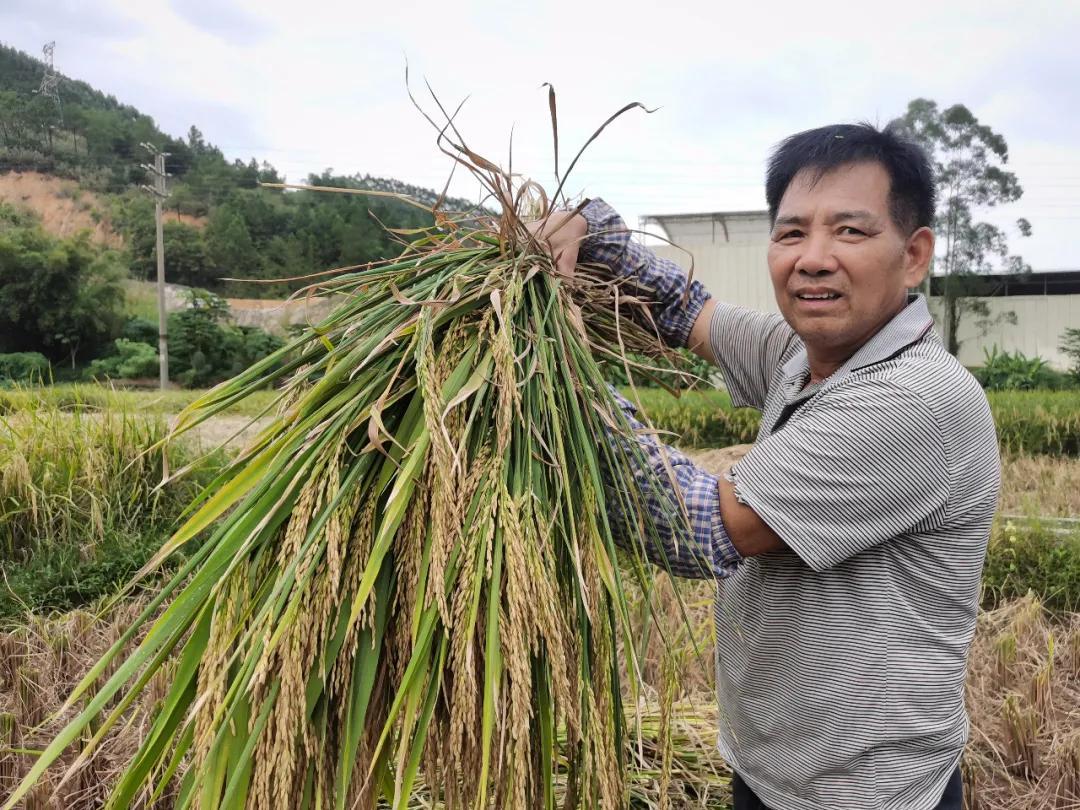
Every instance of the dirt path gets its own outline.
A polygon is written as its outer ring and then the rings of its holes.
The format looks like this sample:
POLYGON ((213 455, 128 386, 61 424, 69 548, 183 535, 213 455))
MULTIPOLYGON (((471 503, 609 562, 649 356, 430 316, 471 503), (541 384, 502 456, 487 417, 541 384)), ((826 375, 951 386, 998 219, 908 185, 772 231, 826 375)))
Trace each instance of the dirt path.
POLYGON ((191 431, 190 437, 205 450, 211 450, 223 444, 228 449, 235 452, 240 450, 263 428, 270 422, 271 416, 261 417, 252 423, 251 417, 241 416, 217 416, 208 420, 191 431))

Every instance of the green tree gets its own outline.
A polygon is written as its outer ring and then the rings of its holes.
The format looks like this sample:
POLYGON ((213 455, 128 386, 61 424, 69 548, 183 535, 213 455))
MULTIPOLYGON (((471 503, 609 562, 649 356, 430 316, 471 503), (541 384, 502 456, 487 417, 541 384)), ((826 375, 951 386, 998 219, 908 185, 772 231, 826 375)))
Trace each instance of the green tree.
POLYGON ((163 236, 166 264, 166 278, 171 283, 193 286, 205 286, 213 282, 214 274, 208 259, 202 231, 198 228, 179 222, 166 222, 163 227, 163 236))
POLYGON ((184 386, 207 386, 236 374, 281 347, 284 343, 281 339, 255 327, 237 327, 224 323, 229 313, 228 304, 220 297, 204 290, 191 290, 188 308, 169 314, 170 375, 184 386))
POLYGON ((33 142, 27 132, 27 119, 24 99, 16 92, 9 90, 0 90, 0 144, 9 149, 14 149, 28 146, 33 142))
MULTIPOLYGON (((163 236, 165 259, 165 274, 167 282, 192 286, 212 286, 216 274, 208 258, 204 237, 200 229, 182 222, 168 221, 163 224, 163 236)), ((135 197, 124 206, 121 216, 127 243, 131 274, 135 277, 150 280, 156 279, 156 227, 152 202, 144 197, 135 197)))
POLYGON ((1067 328, 1061 337, 1061 343, 1059 348, 1070 360, 1072 364, 1070 372, 1077 383, 1080 383, 1080 328, 1067 328))
POLYGON ((205 234, 207 255, 218 276, 238 278, 261 278, 261 261, 254 244, 246 222, 241 213, 227 201, 215 209, 211 215, 205 234))
POLYGON ((36 226, 11 226, 0 231, 0 352, 39 351, 53 359, 64 358, 75 364, 79 357, 89 356, 119 333, 123 324, 123 269, 114 254, 95 249, 85 236, 57 241, 36 226))
POLYGON ((186 386, 197 386, 206 385, 213 381, 215 369, 221 364, 221 356, 225 341, 225 330, 221 323, 228 313, 228 305, 222 298, 204 290, 193 289, 189 293, 188 308, 171 313, 168 317, 170 376, 186 386))
MULTIPOLYGON (((1008 147, 1004 137, 979 121, 965 105, 957 104, 941 110, 935 101, 920 98, 910 102, 906 112, 897 122, 927 149, 933 162, 938 198, 935 226, 939 244, 933 272, 941 276, 943 332, 948 350, 955 355, 960 350, 959 327, 966 318, 975 317, 983 333, 997 320, 1003 318, 1015 323, 1015 315, 1009 312, 992 319, 988 303, 976 296, 988 293, 988 278, 996 269, 1018 274, 1030 269, 1019 256, 1010 254, 1007 234, 1000 227, 975 219, 980 210, 1019 200, 1023 191, 1015 174, 1005 169, 1008 159, 1008 147)), ((1030 236, 1032 226, 1022 217, 1015 223, 1020 236, 1030 236)))

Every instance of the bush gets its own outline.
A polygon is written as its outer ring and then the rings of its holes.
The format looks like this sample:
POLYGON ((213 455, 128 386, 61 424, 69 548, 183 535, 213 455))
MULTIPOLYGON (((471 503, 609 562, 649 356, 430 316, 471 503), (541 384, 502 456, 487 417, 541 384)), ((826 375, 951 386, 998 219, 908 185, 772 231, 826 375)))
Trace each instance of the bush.
POLYGON ((193 290, 190 308, 169 314, 169 326, 170 376, 186 387, 204 387, 214 384, 234 375, 281 347, 284 343, 279 338, 255 327, 236 327, 221 323, 228 312, 228 306, 222 298, 204 291, 193 290))
POLYGON ((156 346, 159 338, 157 322, 139 317, 130 317, 123 327, 121 337, 127 340, 156 346))
POLYGON ((51 375, 51 367, 49 362, 42 354, 35 352, 15 352, 17 353, 0 354, 0 382, 23 382, 40 383, 48 381, 51 375))
POLYGON ((1067 376, 1049 367, 1046 361, 1040 357, 1030 358, 1017 351, 1012 353, 1000 350, 995 345, 991 351, 984 350, 985 361, 982 367, 975 368, 972 373, 986 390, 1031 390, 1042 389, 1055 390, 1069 387, 1070 381, 1067 376))
POLYGON ((91 364, 87 374, 92 378, 134 379, 154 376, 159 371, 159 356, 154 346, 140 342, 119 338, 114 341, 115 353, 105 357, 96 359, 91 364))
POLYGON ((1063 612, 1080 610, 1080 531, 1064 533, 1036 522, 1020 524, 1008 521, 995 527, 989 543, 983 578, 983 605, 989 609, 1032 590, 1049 609, 1063 612))

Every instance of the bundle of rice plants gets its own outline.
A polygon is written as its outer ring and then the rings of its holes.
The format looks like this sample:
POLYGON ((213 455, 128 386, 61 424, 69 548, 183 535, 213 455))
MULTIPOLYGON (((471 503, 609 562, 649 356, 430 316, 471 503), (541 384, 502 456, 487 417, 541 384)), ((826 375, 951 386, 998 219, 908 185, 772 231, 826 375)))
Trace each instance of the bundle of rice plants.
MULTIPOLYGON (((643 487, 655 484, 635 442, 611 439, 630 430, 599 365, 633 354, 667 357, 643 306, 648 291, 629 289, 595 268, 580 265, 572 280, 562 277, 525 222, 554 208, 542 191, 470 151, 447 115, 438 143, 479 178, 502 209, 500 214, 436 212, 433 227, 400 235, 411 240, 397 260, 326 275, 307 291, 340 301, 330 315, 272 355, 193 402, 175 428, 180 434, 269 385, 278 385, 276 416, 192 504, 182 525, 145 569, 149 573, 197 535, 210 534, 75 689, 61 712, 82 706, 3 806, 13 809, 68 746, 83 745, 73 770, 87 758, 164 666, 172 669, 161 710, 110 794, 107 807, 149 805, 176 788, 179 809, 406 807, 421 773, 431 794, 449 807, 539 807, 562 807, 616 808, 628 801, 618 646, 634 655, 623 579, 627 572, 648 592, 649 582, 640 547, 621 565, 610 513, 617 510, 638 524, 640 541, 656 531, 643 508, 643 487), (120 652, 141 630, 146 636, 129 655, 120 652)), ((683 517, 676 503, 665 503, 673 521, 683 517)))

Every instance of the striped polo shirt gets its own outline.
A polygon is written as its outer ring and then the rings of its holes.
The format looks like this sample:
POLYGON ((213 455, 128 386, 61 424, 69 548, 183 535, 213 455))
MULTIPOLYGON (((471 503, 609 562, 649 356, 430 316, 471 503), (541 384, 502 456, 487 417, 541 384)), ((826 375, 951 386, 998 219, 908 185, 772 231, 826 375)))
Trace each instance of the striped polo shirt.
POLYGON ((989 405, 977 381, 942 347, 923 298, 916 298, 828 379, 810 385, 806 348, 781 316, 720 304, 711 322, 711 342, 735 405, 763 411, 757 444, 729 473, 739 500, 752 508, 791 549, 746 559, 733 575, 716 582, 716 658, 721 752, 765 804, 777 810, 925 810, 936 805, 968 739, 964 694, 967 653, 974 633, 983 561, 1000 485, 998 446, 989 405))

